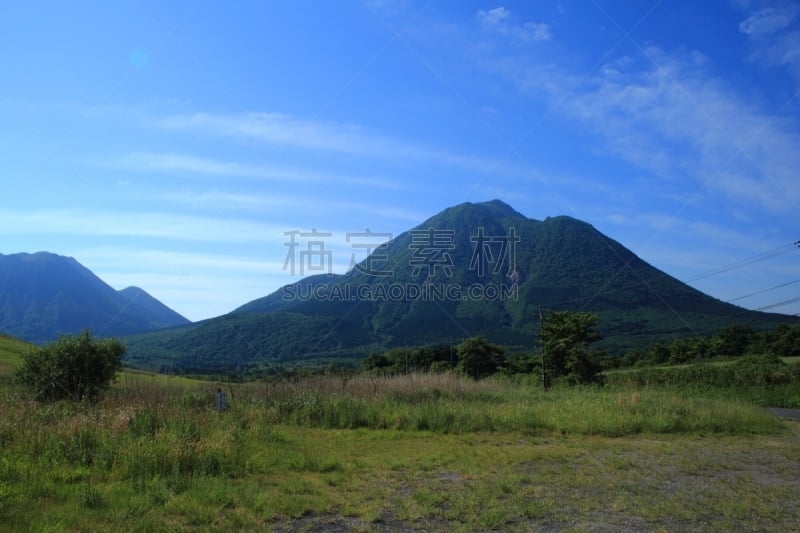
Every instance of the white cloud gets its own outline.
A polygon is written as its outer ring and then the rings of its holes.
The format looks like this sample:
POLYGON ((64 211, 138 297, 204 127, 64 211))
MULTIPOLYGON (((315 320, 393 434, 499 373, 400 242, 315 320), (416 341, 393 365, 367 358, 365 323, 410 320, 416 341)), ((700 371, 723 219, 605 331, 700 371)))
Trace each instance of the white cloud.
POLYGON ((205 174, 211 175, 268 178, 274 178, 284 180, 298 180, 305 181, 302 174, 285 170, 254 166, 233 162, 228 162, 178 153, 134 152, 123 156, 111 165, 139 170, 178 173, 205 174))
POLYGON ((197 130, 218 135, 240 137, 261 140, 270 144, 294 146, 303 148, 360 154, 370 150, 371 146, 382 143, 359 133, 359 128, 353 125, 337 124, 298 119, 285 114, 278 113, 254 112, 238 114, 218 114, 201 112, 196 114, 171 116, 162 121, 163 126, 171 129, 188 130, 197 130))
POLYGON ((771 34, 785 28, 791 24, 797 14, 796 6, 792 6, 787 8, 781 9, 773 7, 764 8, 750 15, 747 19, 740 23, 739 28, 742 33, 755 36, 767 34, 771 34))
POLYGON ((238 211, 244 210, 251 211, 259 211, 278 208, 291 209, 306 206, 306 201, 296 195, 279 195, 275 194, 263 195, 248 193, 239 193, 215 190, 203 192, 187 190, 162 193, 158 193, 158 198, 195 208, 238 211))
POLYGON ((751 13, 749 17, 740 23, 739 28, 742 33, 748 35, 753 51, 750 58, 754 61, 774 66, 787 68, 796 80, 800 82, 800 31, 796 27, 795 22, 800 14, 800 5, 793 3, 780 3, 774 6, 768 7, 751 13))
POLYGON ((553 68, 506 59, 494 65, 498 71, 515 78, 523 90, 544 91, 570 115, 589 125, 604 138, 607 151, 641 167, 666 180, 696 188, 698 184, 711 195, 720 193, 741 203, 756 204, 775 213, 800 208, 800 183, 796 178, 796 169, 800 167, 800 138, 793 123, 773 116, 733 92, 721 81, 708 74, 703 57, 696 53, 671 55, 654 48, 645 51, 650 62, 637 68, 627 67, 624 75, 617 71, 599 75, 581 84, 567 72, 553 68), (547 70, 546 82, 542 81, 542 70, 547 70))
POLYGON ((498 26, 509 17, 510 13, 508 10, 501 6, 500 7, 494 8, 487 11, 481 10, 478 11, 477 16, 480 21, 488 26, 498 26))
POLYGON ((319 172, 314 170, 294 167, 265 165, 255 165, 221 160, 178 153, 142 152, 133 152, 120 157, 115 160, 93 161, 97 165, 129 170, 166 173, 177 175, 184 174, 247 178, 294 183, 344 183, 381 189, 402 190, 410 188, 407 184, 382 176, 348 176, 319 172))
POLYGON ((756 58, 762 57, 769 63, 773 65, 790 67, 796 76, 800 67, 800 32, 796 31, 782 33, 755 55, 756 58))
POLYGON ((500 35, 509 36, 524 41, 530 41, 537 42, 548 41, 552 39, 552 33, 549 25, 542 22, 527 22, 520 24, 515 22, 509 10, 501 6, 488 10, 479 10, 476 16, 483 27, 487 30, 499 33, 500 35))
MULTIPOLYGON (((405 141, 382 135, 351 123, 338 123, 301 119, 279 113, 250 112, 246 113, 220 114, 202 112, 186 115, 174 115, 159 120, 156 124, 168 129, 197 132, 204 135, 228 137, 274 145, 314 151, 341 153, 368 158, 386 159, 400 163, 408 161, 425 161, 462 168, 477 172, 523 173, 519 169, 501 165, 496 161, 481 157, 450 152, 444 149, 405 141)), ((215 172, 223 169, 211 168, 215 172)))
POLYGON ((342 201, 320 196, 312 198, 297 195, 261 194, 218 191, 197 192, 193 191, 175 191, 159 194, 160 198, 197 208, 218 209, 236 211, 262 211, 268 209, 273 212, 277 209, 309 211, 318 214, 324 213, 333 214, 356 213, 384 220, 389 219, 417 223, 425 219, 430 214, 411 209, 396 207, 387 202, 374 204, 361 202, 342 201))

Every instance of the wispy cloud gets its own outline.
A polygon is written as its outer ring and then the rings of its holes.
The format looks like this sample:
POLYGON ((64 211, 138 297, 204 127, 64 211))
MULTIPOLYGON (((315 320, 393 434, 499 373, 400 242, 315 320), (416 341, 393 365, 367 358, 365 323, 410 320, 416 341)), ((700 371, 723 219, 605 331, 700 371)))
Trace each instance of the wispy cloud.
POLYGON ((25 211, 0 210, 0 235, 22 235, 37 234, 146 237, 201 242, 264 243, 283 239, 284 228, 240 219, 228 219, 149 212, 132 212, 116 213, 71 209, 51 209, 53 210, 25 211))
POLYGON ((338 123, 303 119, 280 113, 253 112, 228 114, 199 112, 194 114, 170 116, 157 121, 160 126, 168 129, 197 132, 205 135, 226 137, 265 143, 271 145, 321 152, 341 153, 367 158, 390 160, 398 163, 426 161, 448 166, 464 168, 476 172, 488 172, 521 173, 520 169, 498 164, 494 159, 452 152, 445 149, 396 139, 351 123, 338 123))
POLYGON ((282 113, 255 112, 236 114, 218 114, 201 112, 196 114, 171 116, 162 120, 162 125, 167 128, 183 130, 195 130, 218 135, 240 137, 260 140, 270 144, 349 153, 362 154, 383 146, 385 141, 369 138, 361 133, 357 126, 350 124, 339 124, 299 119, 282 113))
POLYGON ((158 199, 163 200, 197 209, 206 209, 234 211, 257 211, 273 210, 277 208, 289 210, 307 206, 305 199, 296 195, 274 194, 267 195, 263 194, 244 193, 215 190, 200 192, 192 190, 181 190, 161 193, 158 194, 158 199))
POLYGON ((550 27, 547 23, 530 21, 521 23, 516 22, 510 11, 501 6, 488 10, 478 10, 476 17, 484 28, 490 31, 524 41, 539 42, 552 40, 552 33, 550 27))
POLYGON ((779 2, 774 5, 751 12, 747 18, 740 23, 739 28, 742 33, 748 35, 753 48, 751 60, 768 65, 787 68, 800 85, 800 30, 797 26, 797 21, 800 16, 800 5, 794 2, 779 2))
POLYGON ((795 148, 800 142, 800 138, 790 125, 753 105, 706 72, 703 57, 698 54, 672 55, 653 48, 645 50, 651 66, 628 75, 606 74, 595 79, 589 89, 575 94, 564 106, 572 115, 589 123, 604 136, 611 152, 666 178, 686 177, 698 181, 714 193, 722 193, 741 202, 754 202, 771 211, 783 211, 800 207, 800 187, 795 174, 800 158, 795 148))
POLYGON ((651 46, 638 61, 626 57, 608 65, 597 74, 582 77, 559 67, 538 63, 527 58, 498 56, 483 60, 483 65, 495 72, 516 81, 521 90, 547 96, 558 110, 588 125, 604 139, 605 151, 630 162, 665 180, 686 186, 694 184, 694 190, 712 195, 718 194, 777 213, 800 207, 800 183, 796 178, 796 169, 800 168, 799 137, 793 124, 759 108, 713 76, 704 56, 696 52, 669 53, 651 46))
POLYGON ((112 160, 93 161, 97 164, 108 167, 139 171, 165 173, 176 175, 213 176, 234 178, 245 178, 292 183, 343 183, 381 189, 398 190, 409 189, 408 184, 382 176, 354 176, 320 172, 307 168, 266 165, 255 165, 171 152, 133 152, 112 160))
POLYGON ((358 213, 364 216, 364 224, 371 216, 381 221, 388 219, 416 223, 425 219, 430 214, 412 209, 397 207, 388 202, 370 203, 337 200, 323 196, 307 197, 294 194, 263 194, 231 192, 218 190, 201 192, 183 190, 158 194, 159 198, 196 208, 237 211, 250 211, 301 210, 318 214, 349 214, 358 213))
POLYGON ((761 9, 753 13, 746 19, 740 23, 739 28, 741 32, 753 36, 758 36, 772 34, 789 26, 798 14, 798 10, 797 5, 788 5, 781 8, 769 7, 761 9))

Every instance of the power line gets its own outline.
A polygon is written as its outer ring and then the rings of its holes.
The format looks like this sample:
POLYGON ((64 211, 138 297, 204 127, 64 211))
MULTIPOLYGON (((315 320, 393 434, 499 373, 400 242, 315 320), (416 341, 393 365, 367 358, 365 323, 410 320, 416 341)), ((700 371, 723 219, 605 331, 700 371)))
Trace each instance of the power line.
POLYGON ((784 283, 765 289, 744 295, 727 301, 729 303, 744 299, 753 296, 767 292, 796 283, 800 282, 800 279, 784 283))
POLYGON ((757 255, 737 262, 700 273, 683 281, 690 282, 709 277, 758 262, 785 253, 794 248, 800 248, 800 240, 794 242, 757 255))
POLYGON ((773 304, 757 308, 756 311, 761 311, 778 307, 782 307, 793 303, 800 302, 800 297, 796 297, 773 304))

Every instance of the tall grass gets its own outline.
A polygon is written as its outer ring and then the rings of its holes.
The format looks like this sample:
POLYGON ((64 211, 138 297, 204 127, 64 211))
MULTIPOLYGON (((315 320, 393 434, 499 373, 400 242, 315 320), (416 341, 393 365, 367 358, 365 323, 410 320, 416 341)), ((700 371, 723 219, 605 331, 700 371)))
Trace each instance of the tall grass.
POLYGON ((499 432, 533 435, 596 435, 614 437, 641 434, 768 434, 786 431, 781 422, 752 405, 734 400, 710 400, 680 396, 667 390, 649 389, 621 392, 598 389, 558 389, 545 393, 527 384, 498 379, 476 381, 446 374, 414 374, 395 377, 351 377, 325 376, 242 385, 213 384, 185 387, 148 382, 120 384, 95 406, 66 403, 41 404, 26 400, 16 389, 0 386, 0 523, 11 529, 83 530, 96 528, 98 515, 107 517, 113 508, 114 520, 136 519, 142 530, 163 530, 165 517, 181 516, 180 524, 211 526, 217 509, 236 504, 231 494, 248 503, 249 523, 278 516, 299 516, 311 510, 323 512, 333 503, 319 495, 330 490, 316 485, 322 479, 332 486, 343 482, 343 466, 318 429, 357 429, 375 435, 402 432, 424 435, 499 432), (239 482, 262 480, 264 496, 235 492, 239 482), (213 399, 218 385, 227 392, 230 408, 225 412, 216 412, 213 399), (293 428, 315 428, 299 433, 293 428))
POLYGON ((545 393, 534 386, 502 379, 475 381, 448 374, 413 374, 408 376, 339 378, 334 376, 322 376, 295 381, 244 385, 233 390, 236 408, 241 411, 255 410, 266 423, 335 429, 376 429, 420 430, 444 433, 458 433, 482 431, 516 431, 528 433, 595 434, 609 436, 620 436, 642 433, 717 433, 746 434, 779 431, 781 424, 751 404, 733 399, 709 399, 685 397, 667 389, 647 388, 626 399, 620 389, 574 388, 555 389, 545 393))

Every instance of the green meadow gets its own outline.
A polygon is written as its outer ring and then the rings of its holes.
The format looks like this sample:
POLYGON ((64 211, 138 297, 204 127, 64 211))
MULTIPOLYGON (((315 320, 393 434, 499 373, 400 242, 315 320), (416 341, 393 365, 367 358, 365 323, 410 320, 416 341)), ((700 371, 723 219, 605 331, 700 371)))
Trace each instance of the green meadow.
MULTIPOLYGON (((126 371, 99 404, 33 403, 6 376, 0 388, 0 529, 27 531, 326 531, 528 531, 532 530, 697 531, 792 531, 800 527, 800 442, 797 424, 779 420, 748 400, 688 394, 665 387, 627 389, 623 384, 598 388, 557 388, 543 393, 535 382, 497 377, 478 381, 451 374, 414 374, 392 377, 327 375, 241 384, 217 383, 126 371), (214 407, 214 391, 224 389, 230 408, 220 413, 214 407)), ((15 359, 7 352, 0 352, 11 367, 15 359)))

